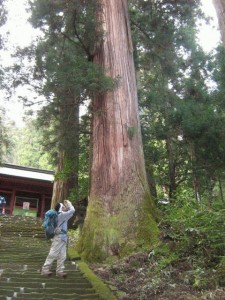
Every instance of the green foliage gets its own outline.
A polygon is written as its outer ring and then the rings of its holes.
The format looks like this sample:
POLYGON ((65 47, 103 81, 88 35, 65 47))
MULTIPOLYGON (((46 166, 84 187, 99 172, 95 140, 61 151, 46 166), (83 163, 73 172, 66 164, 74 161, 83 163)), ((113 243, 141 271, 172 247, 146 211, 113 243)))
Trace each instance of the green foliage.
POLYGON ((224 244, 225 232, 224 209, 212 210, 206 209, 202 210, 199 204, 187 198, 183 198, 180 202, 177 200, 176 204, 169 204, 165 209, 163 218, 161 222, 161 226, 163 234, 162 239, 164 243, 154 250, 154 256, 160 258, 158 265, 159 270, 160 270, 170 265, 177 265, 185 261, 189 266, 186 273, 186 281, 190 282, 195 288, 202 288, 214 282, 213 285, 221 284, 224 280, 224 272, 221 272, 221 266, 224 265, 224 244), (209 274, 211 274, 209 279, 209 274))
POLYGON ((69 159, 69 161, 66 157, 64 160, 63 170, 58 171, 55 175, 55 180, 60 180, 65 181, 70 177, 72 172, 73 172, 74 166, 74 161, 69 159))
POLYGON ((136 67, 138 71, 139 104, 140 104, 142 130, 147 173, 149 177, 155 177, 151 182, 157 191, 157 186, 163 186, 167 188, 169 197, 175 198, 177 188, 181 185, 192 186, 194 182, 198 182, 198 193, 203 193, 208 179, 221 171, 224 160, 225 147, 223 135, 224 119, 223 87, 224 71, 224 50, 221 49, 216 59, 211 55, 206 55, 196 42, 196 26, 199 19, 205 18, 200 7, 200 1, 188 1, 185 5, 183 0, 172 3, 165 1, 130 1, 131 23, 135 48, 136 67), (214 73, 220 88, 220 93, 212 93, 207 86, 214 73))
POLYGON ((91 155, 90 142, 91 134, 90 136, 91 128, 91 117, 88 113, 82 117, 80 121, 80 143, 79 164, 79 175, 78 179, 79 191, 79 199, 85 198, 89 193, 89 183, 90 185, 89 176, 91 159, 90 156, 91 155))
POLYGON ((171 252, 167 252, 167 256, 162 258, 163 259, 160 259, 158 264, 157 267, 158 270, 162 270, 169 266, 174 265, 172 264, 176 264, 176 263, 179 258, 178 254, 171 252))
POLYGON ((128 136, 130 140, 133 138, 136 132, 136 128, 131 126, 132 127, 127 127, 128 136))
POLYGON ((26 122, 25 127, 17 129, 14 128, 14 132, 11 130, 11 137, 13 141, 14 146, 11 150, 11 152, 5 162, 23 166, 36 168, 39 169, 53 170, 53 166, 50 162, 50 158, 49 153, 45 152, 41 142, 41 136, 42 132, 37 129, 34 124, 34 121, 30 120, 26 122))
MULTIPOLYGON (((99 1, 90 1, 86 2, 74 0, 67 3, 49 0, 47 1, 32 1, 31 8, 32 13, 31 22, 34 27, 37 27, 46 34, 45 39, 40 40, 35 50, 36 66, 33 76, 38 80, 46 79, 41 92, 50 98, 53 93, 58 99, 60 91, 60 97, 67 97, 68 89, 70 93, 75 94, 79 99, 78 105, 88 96, 92 96, 97 93, 98 94, 113 88, 117 81, 105 76, 101 67, 91 63, 96 50, 96 45, 100 44, 103 37, 103 33, 100 29, 100 24, 96 17, 96 13, 100 8, 99 1)), ((57 101, 54 105, 56 107, 57 101)))

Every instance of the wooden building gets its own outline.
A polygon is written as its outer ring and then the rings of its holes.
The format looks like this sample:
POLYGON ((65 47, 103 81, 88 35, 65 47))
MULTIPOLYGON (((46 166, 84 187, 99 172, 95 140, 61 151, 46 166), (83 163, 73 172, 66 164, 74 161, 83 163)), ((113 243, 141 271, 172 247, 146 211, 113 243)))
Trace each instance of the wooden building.
MULTIPOLYGON (((42 218, 45 212, 50 208, 52 195, 54 175, 52 171, 41 170, 30 168, 13 165, 5 164, 0 165, 0 197, 4 197, 6 201, 4 209, 4 213, 11 215, 22 215, 40 217, 42 218)), ((2 208, 0 204, 0 213, 2 213, 3 206, 2 208)))

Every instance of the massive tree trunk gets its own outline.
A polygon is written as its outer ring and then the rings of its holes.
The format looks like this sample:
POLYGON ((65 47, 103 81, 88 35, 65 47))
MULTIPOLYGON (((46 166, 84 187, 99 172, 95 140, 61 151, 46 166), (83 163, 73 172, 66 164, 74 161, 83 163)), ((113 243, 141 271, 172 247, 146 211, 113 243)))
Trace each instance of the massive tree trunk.
POLYGON ((219 23, 219 28, 220 30, 223 43, 225 44, 225 0, 213 0, 213 1, 216 11, 219 23))
POLYGON ((157 228, 153 216, 153 206, 149 192, 145 169, 138 111, 136 83, 128 15, 127 0, 101 0, 102 8, 100 16, 105 34, 104 39, 94 58, 94 63, 101 65, 105 69, 105 74, 113 78, 119 77, 118 87, 114 90, 93 99, 93 127, 92 140, 93 154, 91 170, 91 183, 88 210, 78 248, 79 252, 88 260, 102 260, 111 255, 123 256, 136 251, 141 247, 150 247, 157 238, 157 228))

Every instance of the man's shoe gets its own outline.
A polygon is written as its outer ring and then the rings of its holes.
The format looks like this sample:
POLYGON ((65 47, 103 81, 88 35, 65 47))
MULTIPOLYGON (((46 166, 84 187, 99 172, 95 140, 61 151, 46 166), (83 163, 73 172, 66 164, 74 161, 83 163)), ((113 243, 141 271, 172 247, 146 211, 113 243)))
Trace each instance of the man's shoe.
POLYGON ((53 273, 54 272, 48 271, 42 271, 41 274, 43 276, 51 276, 53 273))
POLYGON ((66 278, 67 277, 67 273, 63 272, 57 272, 56 275, 57 277, 66 278))

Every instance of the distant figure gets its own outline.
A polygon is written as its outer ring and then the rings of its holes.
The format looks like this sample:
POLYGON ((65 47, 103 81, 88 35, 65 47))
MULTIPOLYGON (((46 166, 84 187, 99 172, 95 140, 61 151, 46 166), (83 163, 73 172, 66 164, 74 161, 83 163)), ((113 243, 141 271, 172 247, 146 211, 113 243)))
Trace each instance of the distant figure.
POLYGON ((1 214, 5 214, 5 209, 6 201, 5 197, 1 196, 0 197, 0 206, 2 209, 2 210, 1 214))
POLYGON ((52 265, 55 260, 57 260, 56 275, 60 277, 65 278, 67 275, 64 271, 65 268, 64 263, 66 259, 67 253, 67 231, 68 221, 73 215, 75 211, 75 209, 69 200, 64 200, 64 205, 61 203, 57 203, 55 207, 55 209, 58 213, 58 217, 57 232, 54 237, 52 241, 52 244, 48 255, 44 264, 42 268, 42 272, 41 274, 45 276, 50 276, 54 272, 50 271, 52 265))

